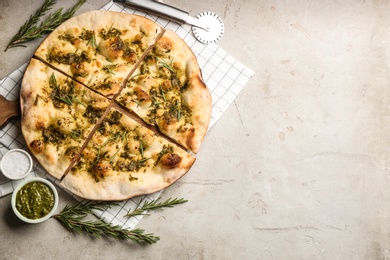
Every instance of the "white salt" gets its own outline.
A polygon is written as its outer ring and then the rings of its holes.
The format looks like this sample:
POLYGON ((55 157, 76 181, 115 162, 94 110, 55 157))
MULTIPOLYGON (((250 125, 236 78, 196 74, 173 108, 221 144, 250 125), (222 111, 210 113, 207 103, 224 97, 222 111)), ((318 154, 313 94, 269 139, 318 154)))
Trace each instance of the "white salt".
POLYGON ((19 151, 12 151, 5 154, 2 159, 3 169, 6 173, 5 174, 9 175, 15 178, 20 178, 24 176, 30 168, 30 162, 29 157, 25 154, 19 151))

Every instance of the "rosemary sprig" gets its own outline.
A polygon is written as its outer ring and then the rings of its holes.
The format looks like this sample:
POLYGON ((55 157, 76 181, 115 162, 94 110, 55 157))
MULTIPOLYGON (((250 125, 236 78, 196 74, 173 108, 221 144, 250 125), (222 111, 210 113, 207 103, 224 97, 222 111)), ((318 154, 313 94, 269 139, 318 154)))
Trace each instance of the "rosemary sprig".
POLYGON ((115 142, 119 140, 120 139, 124 140, 123 139, 123 135, 119 132, 115 132, 117 133, 113 133, 101 146, 101 147, 105 147, 108 143, 113 142, 115 142))
POLYGON ((74 97, 73 96, 72 101, 74 101, 79 104, 85 107, 87 107, 87 105, 81 101, 74 97))
POLYGON ((86 203, 81 203, 81 202, 73 206, 67 205, 64 208, 59 214, 52 216, 55 217, 59 215, 78 215, 82 217, 82 218, 86 217, 88 213, 91 213, 94 209, 103 211, 113 205, 117 205, 117 203, 116 202, 98 201, 90 201, 86 203))
POLYGON ((109 162, 112 163, 117 155, 121 149, 121 146, 114 154, 110 159, 109 162))
POLYGON ((141 105, 138 100, 137 100, 133 98, 132 101, 138 105, 136 106, 141 106, 141 105))
POLYGON ((8 45, 5 50, 6 52, 9 48, 16 47, 27 47, 23 45, 20 45, 26 41, 22 41, 23 37, 27 40, 31 40, 27 37, 34 29, 40 18, 45 15, 47 11, 51 9, 51 7, 55 4, 55 0, 46 0, 44 4, 37 10, 35 14, 30 16, 30 17, 19 30, 16 35, 12 38, 10 43, 8 45))
POLYGON ((94 32, 92 30, 92 34, 90 38, 87 43, 87 46, 90 42, 92 47, 92 48, 96 50, 97 51, 99 51, 99 46, 98 46, 94 32))
POLYGON ((103 66, 103 71, 104 71, 108 74, 110 74, 115 75, 115 74, 112 69, 113 69, 118 66, 116 65, 118 64, 111 64, 103 66))
POLYGON ((122 137, 122 142, 125 144, 127 144, 128 140, 127 133, 125 132, 123 132, 122 137))
POLYGON ((30 17, 19 30, 17 34, 12 38, 10 42, 7 46, 5 50, 6 51, 11 48, 18 47, 27 47, 22 43, 25 43, 41 37, 44 34, 48 33, 52 31, 61 24, 65 21, 72 17, 82 4, 86 3, 86 0, 80 0, 72 7, 62 14, 62 8, 53 13, 48 15, 46 19, 38 25, 39 19, 43 17, 46 13, 57 2, 54 0, 46 0, 44 4, 37 10, 35 14, 30 17))
POLYGON ((168 64, 165 60, 161 59, 158 59, 158 60, 164 68, 168 69, 169 71, 174 72, 173 65, 173 57, 169 62, 168 64))
POLYGON ((164 92, 160 84, 159 87, 159 88, 164 101, 166 101, 165 93, 164 92))
POLYGON ((54 74, 53 72, 49 80, 49 83, 51 87, 55 88, 57 87, 57 83, 56 78, 54 74))
POLYGON ((140 146, 139 150, 141 154, 142 158, 144 158, 144 153, 143 142, 140 138, 139 140, 139 144, 140 146))
POLYGON ((138 164, 142 164, 144 162, 149 161, 147 160, 151 159, 151 157, 146 157, 148 158, 143 158, 137 161, 138 164))
POLYGON ((177 109, 177 120, 180 121, 181 119, 181 114, 180 109, 177 109))
POLYGON ((157 200, 153 200, 148 202, 146 201, 140 206, 133 211, 125 215, 127 217, 133 217, 139 215, 150 215, 146 213, 146 211, 151 210, 160 210, 166 207, 170 208, 176 205, 181 204, 182 204, 189 202, 183 198, 178 198, 172 199, 170 198, 165 201, 161 202, 159 197, 157 200))
POLYGON ((156 101, 155 99, 152 103, 153 106, 157 106, 163 103, 160 101, 156 101))
POLYGON ((72 97, 68 95, 66 95, 62 97, 58 96, 54 96, 55 99, 56 97, 56 99, 65 103, 69 105, 72 105, 73 104, 72 99, 72 97))
POLYGON ((70 134, 72 139, 77 140, 79 137, 80 139, 81 134, 81 130, 77 129, 78 130, 71 131, 70 134))
POLYGON ((132 79, 138 77, 142 75, 143 74, 139 73, 134 75, 133 75, 129 78, 132 79))
POLYGON ((57 220, 70 232, 78 234, 85 232, 90 235, 98 238, 104 236, 111 237, 120 240, 131 240, 139 244, 149 243, 150 244, 156 243, 159 239, 159 237, 152 234, 145 234, 144 230, 139 228, 132 230, 124 229, 117 225, 106 223, 101 220, 92 221, 83 219, 94 209, 104 210, 114 204, 115 206, 116 202, 93 202, 91 201, 84 204, 80 203, 74 206, 66 205, 60 213, 52 216, 57 220))

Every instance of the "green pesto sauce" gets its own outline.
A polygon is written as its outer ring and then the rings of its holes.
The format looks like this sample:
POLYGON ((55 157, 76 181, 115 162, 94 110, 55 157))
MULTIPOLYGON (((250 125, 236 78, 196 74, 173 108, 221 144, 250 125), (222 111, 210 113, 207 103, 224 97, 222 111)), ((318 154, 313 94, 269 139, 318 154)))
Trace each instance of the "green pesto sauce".
POLYGON ((16 199, 16 208, 21 214, 27 218, 32 219, 38 219, 43 217, 47 215, 52 209, 54 205, 54 195, 51 189, 45 184, 41 182, 30 182, 24 186, 18 191, 16 199))

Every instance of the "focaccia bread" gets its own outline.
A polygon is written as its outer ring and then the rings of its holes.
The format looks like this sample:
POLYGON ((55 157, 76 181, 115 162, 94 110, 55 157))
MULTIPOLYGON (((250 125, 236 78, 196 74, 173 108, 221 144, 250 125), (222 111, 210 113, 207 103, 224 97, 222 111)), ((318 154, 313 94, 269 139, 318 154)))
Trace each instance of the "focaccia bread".
POLYGON ((26 70, 21 87, 22 133, 31 152, 48 173, 60 180, 60 184, 68 190, 83 198, 95 200, 120 200, 161 190, 169 186, 190 170, 196 158, 191 154, 198 152, 207 130, 211 114, 211 95, 204 82, 195 56, 187 44, 172 31, 163 29, 153 21, 140 16, 106 11, 91 11, 69 19, 50 34, 37 49, 26 70))
POLYGON ((101 95, 92 91, 60 73, 52 69, 40 61, 32 58, 24 76, 21 89, 21 105, 22 117, 21 128, 27 144, 30 150, 44 168, 52 175, 57 178, 61 178, 68 167, 79 151, 81 146, 105 111, 109 104, 108 99, 101 95))

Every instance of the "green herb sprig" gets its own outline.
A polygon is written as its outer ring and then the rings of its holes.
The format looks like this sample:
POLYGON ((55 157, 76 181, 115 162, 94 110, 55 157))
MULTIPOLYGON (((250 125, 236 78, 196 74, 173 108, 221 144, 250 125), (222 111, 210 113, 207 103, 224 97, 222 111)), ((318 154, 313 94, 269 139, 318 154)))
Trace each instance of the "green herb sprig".
POLYGON ((156 243, 160 238, 150 233, 146 234, 144 230, 139 228, 132 230, 123 229, 120 226, 107 223, 99 219, 94 221, 90 220, 83 220, 93 209, 104 210, 112 205, 116 205, 116 203, 110 202, 92 202, 92 201, 84 204, 80 203, 73 206, 66 205, 60 213, 52 216, 57 220, 69 231, 72 233, 80 234, 84 232, 94 237, 101 238, 99 237, 106 236, 121 240, 131 240, 139 244, 145 244, 143 243, 151 244, 156 243))
POLYGON ((162 66, 163 67, 174 73, 175 72, 173 68, 173 60, 174 62, 173 57, 169 62, 169 63, 166 61, 162 59, 158 59, 159 63, 160 62, 162 66))
POLYGON ((81 134, 81 130, 78 129, 78 130, 71 131, 70 134, 72 139, 77 140, 80 138, 81 134))
MULTIPOLYGON (((130 240, 139 244, 155 244, 160 238, 152 233, 146 234, 144 230, 139 228, 131 230, 125 229, 119 226, 104 222, 100 219, 95 221, 89 220, 83 220, 94 210, 103 211, 110 207, 115 205, 118 206, 118 202, 92 201, 85 203, 79 203, 73 206, 67 205, 64 208, 60 213, 52 216, 54 218, 62 224, 70 233, 80 234, 84 232, 94 237, 99 238, 103 236, 111 237, 120 240, 130 240)), ((145 212, 147 211, 154 210, 161 210, 164 208, 171 208, 176 205, 188 202, 189 201, 182 198, 168 199, 160 203, 160 198, 146 202, 145 202, 133 211, 129 211, 124 217, 132 217, 140 215, 151 215, 145 212)))
POLYGON ((11 48, 18 47, 26 47, 25 43, 41 37, 44 34, 48 33, 52 31, 65 21, 72 17, 77 10, 87 1, 85 0, 80 0, 72 7, 62 14, 62 8, 53 13, 49 14, 44 21, 43 21, 38 25, 39 20, 46 14, 46 12, 52 8, 52 6, 56 4, 56 0, 46 0, 44 4, 37 10, 35 14, 30 17, 19 30, 16 35, 12 38, 10 42, 7 46, 5 50, 6 51, 11 48))
POLYGON ((123 147, 120 147, 114 154, 110 159, 109 162, 112 163, 113 163, 115 158, 121 149, 123 147))
POLYGON ((156 200, 146 201, 140 206, 133 211, 125 215, 127 217, 132 217, 140 215, 148 215, 150 214, 146 213, 147 211, 152 210, 160 210, 164 208, 170 208, 176 206, 174 205, 183 204, 189 201, 182 198, 176 198, 174 199, 170 198, 162 202, 160 202, 160 197, 156 200))
POLYGON ((62 97, 58 96, 54 96, 55 99, 56 97, 56 99, 65 103, 66 103, 66 104, 71 106, 73 104, 72 97, 68 95, 66 95, 62 97))
POLYGON ((73 96, 72 100, 77 103, 85 107, 87 107, 87 105, 83 102, 74 97, 73 96))
POLYGON ((103 71, 107 73, 108 74, 116 75, 115 74, 115 72, 114 74, 113 69, 117 67, 117 64, 111 64, 103 66, 103 71))

